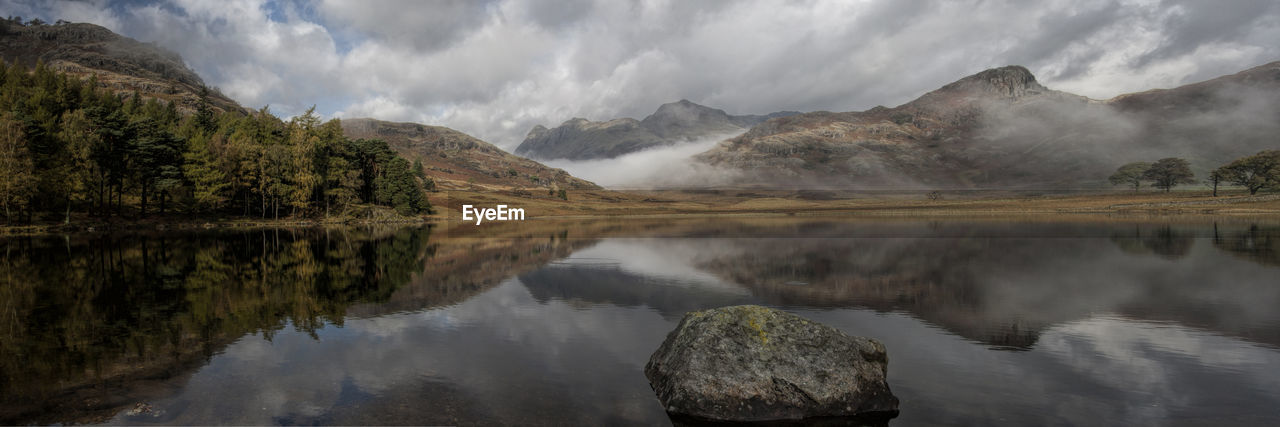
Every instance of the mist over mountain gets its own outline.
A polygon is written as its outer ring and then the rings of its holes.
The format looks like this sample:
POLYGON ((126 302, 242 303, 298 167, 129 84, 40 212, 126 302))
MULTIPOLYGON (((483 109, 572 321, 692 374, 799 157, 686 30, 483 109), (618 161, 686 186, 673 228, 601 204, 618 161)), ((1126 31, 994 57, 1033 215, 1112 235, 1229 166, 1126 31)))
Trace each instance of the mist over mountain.
MULTIPOLYGON (((400 154, 422 160, 445 188, 544 186, 591 188, 595 185, 568 175, 573 172, 615 188, 745 186, 779 188, 953 189, 1070 189, 1106 187, 1105 179, 1119 164, 1177 156, 1189 160, 1198 175, 1238 157, 1280 146, 1280 61, 1230 75, 1170 89, 1157 89, 1098 100, 1044 87, 1028 69, 1018 66, 995 68, 967 76, 902 105, 849 112, 780 112, 767 115, 734 115, 685 100, 665 104, 641 120, 627 118, 596 122, 576 117, 554 128, 535 126, 515 152, 531 158, 551 159, 552 167, 510 155, 498 147, 451 129, 408 123, 353 121, 345 128, 351 136, 385 138, 400 154)), ((134 93, 178 104, 180 110, 192 111, 205 84, 177 55, 153 44, 138 42, 92 24, 27 25, 0 19, 0 58, 30 66, 38 62, 84 77, 96 74, 99 85, 123 95, 134 93)), ((208 100, 216 110, 245 110, 235 102, 211 90, 208 100)), ((893 85, 896 78, 886 77, 884 85, 893 85)))
POLYGON ((730 115, 722 110, 703 106, 683 99, 677 102, 663 104, 652 114, 641 120, 625 118, 596 122, 581 118, 571 119, 554 128, 549 129, 539 125, 533 128, 522 143, 516 148, 515 153, 537 159, 549 160, 554 159, 583 160, 616 158, 622 155, 652 148, 693 142, 710 137, 743 132, 748 128, 770 118, 794 115, 800 113, 790 111, 778 112, 766 115, 730 115))
MULTIPOLYGON (((189 68, 178 54, 151 43, 144 43, 115 33, 101 26, 85 23, 65 23, 34 25, 27 25, 0 18, 0 57, 8 64, 17 63, 32 69, 39 61, 54 69, 85 78, 96 74, 98 86, 119 93, 130 94, 137 92, 143 96, 176 103, 180 111, 193 111, 198 102, 205 84, 201 77, 189 68)), ((216 110, 244 110, 239 104, 215 90, 209 90, 208 97, 209 106, 216 110)))
POLYGON ((1119 164, 1170 157, 1187 158, 1199 174, 1241 156, 1280 146, 1280 62, 1273 62, 1243 72, 1177 88, 1123 95, 1107 100, 1095 100, 1043 87, 1025 67, 1011 66, 991 69, 963 78, 895 108, 880 107, 858 112, 816 112, 768 120, 696 157, 705 164, 740 172, 739 185, 793 188, 813 187, 898 189, 957 188, 1060 189, 1097 188, 1119 164))

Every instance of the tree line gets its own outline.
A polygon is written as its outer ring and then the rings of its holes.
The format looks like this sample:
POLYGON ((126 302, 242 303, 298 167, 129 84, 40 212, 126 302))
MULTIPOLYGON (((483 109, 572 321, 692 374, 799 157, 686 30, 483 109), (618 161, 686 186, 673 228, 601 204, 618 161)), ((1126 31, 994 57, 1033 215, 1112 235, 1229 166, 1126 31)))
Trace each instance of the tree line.
POLYGON ((205 88, 193 113, 181 114, 172 102, 146 99, 137 93, 121 96, 97 87, 96 76, 83 80, 38 63, 34 69, 0 63, 0 200, 6 221, 30 221, 34 218, 59 218, 69 222, 73 212, 97 217, 146 216, 151 213, 216 213, 270 218, 340 214, 351 205, 372 204, 391 207, 404 216, 427 212, 430 207, 422 188, 431 184, 418 162, 413 164, 391 150, 383 140, 346 139, 337 119, 322 123, 312 108, 304 114, 285 121, 271 114, 268 107, 247 114, 237 111, 213 112, 205 88))
MULTIPOLYGON (((1280 190, 1280 150, 1265 150, 1256 154, 1240 158, 1210 171, 1204 183, 1210 187, 1215 198, 1221 185, 1233 185, 1244 187, 1252 196, 1261 190, 1280 190)), ((1186 160, 1179 158, 1164 158, 1153 163, 1141 162, 1133 162, 1120 166, 1114 174, 1108 178, 1113 185, 1129 185, 1136 191, 1146 182, 1150 182, 1151 186, 1162 189, 1167 192, 1177 185, 1196 183, 1195 176, 1186 160)))

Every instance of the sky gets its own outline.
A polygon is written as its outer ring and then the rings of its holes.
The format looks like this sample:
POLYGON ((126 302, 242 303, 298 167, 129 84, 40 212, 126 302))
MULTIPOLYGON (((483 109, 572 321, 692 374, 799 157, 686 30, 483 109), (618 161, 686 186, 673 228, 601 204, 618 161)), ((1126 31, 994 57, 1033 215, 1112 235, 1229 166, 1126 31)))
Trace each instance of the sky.
POLYGON ((449 126, 513 151, 533 125, 555 126, 575 116, 596 120, 650 115, 660 104, 685 99, 738 114, 761 114, 776 111, 850 111, 901 104, 959 78, 990 68, 1013 64, 1026 66, 1048 87, 1100 99, 1126 93, 1202 81, 1280 59, 1280 3, 1273 0, 1011 1, 920 1, 916 0, 806 1, 439 0, 295 1, 249 0, 40 1, 0 0, 0 15, 96 23, 123 35, 174 50, 209 84, 249 108, 269 105, 274 113, 288 118, 314 105, 324 117, 364 117, 449 126))

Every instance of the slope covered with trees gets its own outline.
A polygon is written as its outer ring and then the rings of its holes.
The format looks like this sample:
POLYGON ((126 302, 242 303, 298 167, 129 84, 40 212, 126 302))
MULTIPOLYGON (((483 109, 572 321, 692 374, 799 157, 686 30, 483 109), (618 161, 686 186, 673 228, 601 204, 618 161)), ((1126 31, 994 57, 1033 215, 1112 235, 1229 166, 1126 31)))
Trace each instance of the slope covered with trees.
POLYGON ((24 23, 18 16, 0 20, 0 56, 6 63, 18 63, 30 68, 41 61, 51 68, 82 78, 96 75, 96 86, 120 95, 140 92, 144 98, 156 98, 177 104, 177 110, 190 114, 202 100, 214 111, 248 111, 236 102, 214 89, 201 96, 205 89, 205 84, 199 75, 189 68, 178 54, 153 43, 143 42, 117 34, 104 27, 87 23, 72 23, 61 20, 47 24, 36 18, 24 23))
POLYGON ((214 112, 204 95, 192 114, 181 114, 173 102, 164 102, 137 94, 121 96, 99 88, 94 78, 83 80, 39 63, 30 71, 20 64, 3 65, 0 75, 0 201, 7 222, 60 218, 68 222, 75 212, 97 217, 144 216, 154 213, 213 213, 272 218, 341 214, 354 205, 373 204, 391 207, 403 216, 428 212, 429 205, 422 189, 427 177, 379 140, 347 139, 337 119, 322 123, 312 111, 286 121, 272 115, 266 107, 248 114, 235 111, 214 112))

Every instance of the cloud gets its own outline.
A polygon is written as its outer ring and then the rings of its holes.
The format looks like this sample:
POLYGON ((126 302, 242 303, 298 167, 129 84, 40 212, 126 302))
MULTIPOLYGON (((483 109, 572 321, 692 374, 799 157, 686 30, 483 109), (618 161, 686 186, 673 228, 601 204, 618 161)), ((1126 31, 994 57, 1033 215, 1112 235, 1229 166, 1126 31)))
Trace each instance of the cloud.
POLYGON ((627 2, 580 0, 566 3, 535 0, 448 1, 306 2, 254 0, 109 2, 1 0, 7 14, 98 23, 130 37, 153 42, 180 53, 205 80, 249 107, 270 104, 279 115, 297 114, 314 103, 323 115, 349 117, 370 115, 378 118, 450 126, 512 150, 534 124, 552 125, 573 117, 591 118, 642 117, 661 104, 683 98, 738 114, 793 110, 862 110, 873 106, 901 104, 963 76, 991 67, 1020 63, 1033 71, 1046 86, 1096 98, 1199 81, 1280 59, 1280 5, 1264 0, 1218 3, 1177 0, 1066 0, 1030 6, 1013 1, 797 1, 685 2, 660 0, 627 2))
POLYGON ((734 183, 736 178, 740 178, 741 171, 717 168, 700 162, 693 161, 692 157, 713 148, 718 142, 736 135, 727 134, 670 146, 661 146, 630 153, 611 159, 577 160, 556 159, 541 162, 551 167, 563 169, 579 177, 609 188, 622 189, 684 188, 692 186, 727 185, 734 183))

